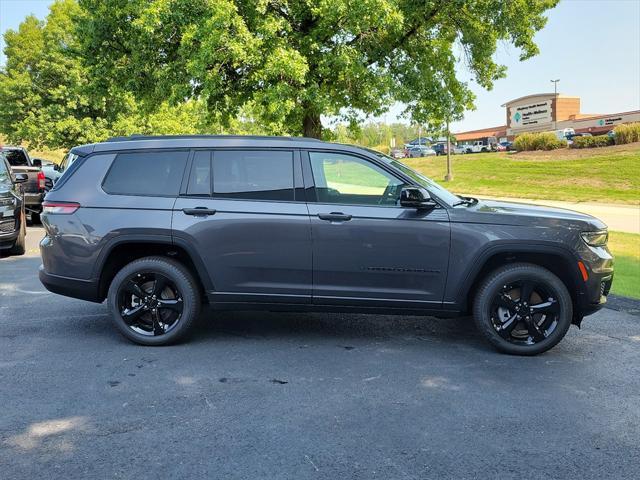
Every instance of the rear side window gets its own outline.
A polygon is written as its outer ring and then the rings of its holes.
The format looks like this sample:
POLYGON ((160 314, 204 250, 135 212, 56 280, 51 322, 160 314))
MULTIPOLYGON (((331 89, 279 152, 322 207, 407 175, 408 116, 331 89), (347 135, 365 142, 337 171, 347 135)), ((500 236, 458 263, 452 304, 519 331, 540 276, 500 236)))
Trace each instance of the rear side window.
POLYGON ((139 152, 132 152, 118 154, 104 180, 103 189, 109 194, 164 196, 178 196, 183 174, 189 154, 188 151, 168 151, 139 152))
POLYGON ((278 151, 222 150, 214 152, 213 165, 213 188, 215 197, 244 199, 294 201, 294 182, 293 151, 278 151))
POLYGON ((28 162, 27 158, 25 154, 22 150, 16 149, 12 149, 6 150, 4 152, 7 160, 12 167, 23 166, 28 166, 28 162))

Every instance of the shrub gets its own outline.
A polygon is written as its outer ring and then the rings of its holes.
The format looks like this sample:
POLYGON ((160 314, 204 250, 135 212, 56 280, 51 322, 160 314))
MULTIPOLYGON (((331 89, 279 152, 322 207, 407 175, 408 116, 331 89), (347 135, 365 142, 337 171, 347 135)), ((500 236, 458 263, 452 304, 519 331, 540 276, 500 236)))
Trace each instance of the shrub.
POLYGON ((390 153, 390 147, 387 145, 382 144, 378 145, 371 147, 372 149, 380 152, 384 154, 389 155, 390 153))
POLYGON ((555 134, 551 132, 543 132, 539 133, 524 133, 517 136, 514 142, 514 148, 518 151, 543 150, 551 150, 566 147, 567 143, 566 140, 559 140, 555 134))
POLYGON ((614 130, 615 137, 615 144, 624 144, 636 142, 640 142, 640 122, 635 122, 637 123, 625 124, 616 126, 614 130))
POLYGON ((574 137, 570 148, 578 148, 576 149, 587 148, 602 147, 612 145, 614 142, 612 138, 607 135, 600 135, 596 136, 590 136, 574 137))

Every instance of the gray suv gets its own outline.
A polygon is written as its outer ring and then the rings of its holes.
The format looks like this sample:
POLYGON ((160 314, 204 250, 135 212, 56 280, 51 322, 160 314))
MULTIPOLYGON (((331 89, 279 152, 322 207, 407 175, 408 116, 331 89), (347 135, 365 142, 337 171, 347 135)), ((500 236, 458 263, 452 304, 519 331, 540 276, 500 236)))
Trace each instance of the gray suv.
POLYGON ((76 147, 70 152, 77 157, 46 197, 42 218, 47 234, 40 244, 43 262, 40 281, 52 292, 95 302, 107 301, 116 328, 130 340, 145 345, 165 345, 182 339, 192 328, 204 303, 213 310, 330 311, 429 315, 449 317, 472 313, 479 330, 499 351, 527 355, 540 353, 559 343, 572 323, 577 325, 605 302, 613 279, 613 259, 607 247, 607 227, 596 218, 566 210, 456 196, 393 158, 361 148, 301 138, 222 136, 131 137, 76 147))

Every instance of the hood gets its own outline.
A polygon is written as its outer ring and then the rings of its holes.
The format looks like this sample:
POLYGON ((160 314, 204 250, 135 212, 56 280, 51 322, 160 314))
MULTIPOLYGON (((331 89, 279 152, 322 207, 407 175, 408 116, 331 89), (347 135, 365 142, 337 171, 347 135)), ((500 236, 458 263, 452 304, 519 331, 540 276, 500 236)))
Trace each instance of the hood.
POLYGON ((522 203, 487 200, 480 200, 477 204, 466 207, 462 206, 454 209, 455 213, 452 214, 452 220, 479 223, 503 224, 508 225, 547 226, 548 227, 555 226, 585 231, 605 229, 606 225, 600 220, 590 215, 566 209, 522 203))

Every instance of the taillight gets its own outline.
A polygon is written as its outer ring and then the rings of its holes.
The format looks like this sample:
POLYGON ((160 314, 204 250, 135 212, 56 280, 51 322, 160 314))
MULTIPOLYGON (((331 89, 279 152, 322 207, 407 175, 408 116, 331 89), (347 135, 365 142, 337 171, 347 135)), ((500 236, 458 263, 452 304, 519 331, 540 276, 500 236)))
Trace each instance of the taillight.
POLYGON ((43 213, 54 214, 72 214, 77 211, 78 208, 80 208, 80 204, 75 202, 48 202, 44 201, 42 205, 43 209, 43 213))
POLYGON ((44 172, 40 171, 37 174, 37 179, 38 187, 40 190, 44 190, 46 185, 46 180, 44 172))

